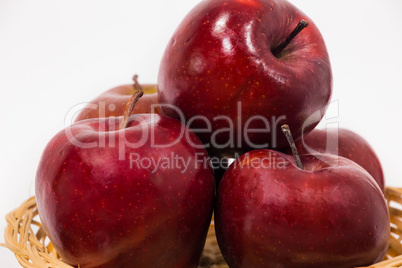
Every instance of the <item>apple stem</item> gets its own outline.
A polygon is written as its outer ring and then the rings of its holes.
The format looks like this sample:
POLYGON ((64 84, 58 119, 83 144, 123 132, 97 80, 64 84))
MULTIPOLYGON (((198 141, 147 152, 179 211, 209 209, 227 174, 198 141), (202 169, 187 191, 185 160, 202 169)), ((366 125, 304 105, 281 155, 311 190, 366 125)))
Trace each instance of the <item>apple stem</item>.
POLYGON ((123 129, 126 128, 129 120, 130 115, 131 115, 134 108, 139 99, 142 97, 143 93, 143 92, 142 88, 138 82, 138 75, 134 75, 133 77, 134 85, 133 83, 134 90, 135 90, 133 94, 126 105, 124 115, 122 120, 119 126, 119 129, 123 129))
POLYGON ((285 135, 289 144, 296 161, 296 165, 301 169, 303 169, 303 166, 298 152, 293 138, 292 134, 288 125, 286 124, 285 124, 281 126, 282 131, 285 135))
POLYGON ((281 53, 290 42, 305 28, 309 25, 308 21, 302 20, 299 21, 299 22, 292 32, 291 32, 285 40, 272 50, 273 55, 278 58, 279 57, 281 53))
POLYGON ((133 82, 134 82, 133 86, 135 90, 138 90, 143 91, 142 87, 138 82, 138 76, 136 73, 133 77, 133 82))

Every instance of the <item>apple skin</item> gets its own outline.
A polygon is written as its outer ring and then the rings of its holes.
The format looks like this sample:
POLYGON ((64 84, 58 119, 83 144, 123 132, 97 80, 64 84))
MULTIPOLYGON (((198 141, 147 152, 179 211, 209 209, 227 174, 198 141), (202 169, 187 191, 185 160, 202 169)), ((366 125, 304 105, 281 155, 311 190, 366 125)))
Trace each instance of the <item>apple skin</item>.
MULTIPOLYGON (((75 122, 91 118, 100 118, 113 116, 115 117, 124 115, 125 107, 135 90, 133 85, 121 85, 104 92, 85 106, 76 117, 75 122)), ((160 114, 159 109, 157 106, 158 101, 157 92, 157 85, 153 84, 144 84, 142 87, 144 94, 138 101, 135 106, 132 114, 153 113, 160 114), (155 108, 151 108, 153 104, 155 108)))
POLYGON ((302 155, 301 159, 304 165, 304 170, 298 169, 292 156, 270 150, 255 150, 241 156, 229 168, 223 177, 218 189, 216 210, 214 216, 218 243, 225 259, 231 268, 243 267, 252 268, 262 267, 323 268, 347 268, 367 266, 382 259, 386 253, 390 234, 389 214, 383 193, 371 176, 360 166, 348 159, 331 155, 322 155, 318 157, 311 155, 302 155), (251 164, 262 159, 271 159, 272 166, 265 164, 266 168, 251 164))
MULTIPOLYGON (((307 16, 286 0, 254 0, 246 1, 204 0, 191 10, 178 27, 168 44, 161 61, 158 78, 158 100, 160 104, 170 104, 180 109, 187 123, 196 116, 204 116, 211 125, 211 131, 197 133, 206 146, 212 143, 221 147, 242 150, 264 148, 282 148, 288 143, 281 132, 280 126, 285 123, 291 126, 295 138, 312 130, 324 114, 332 93, 332 72, 329 58, 324 41, 317 27, 307 16), (278 58, 270 51, 280 44, 292 31, 302 18, 311 24, 295 37, 278 58), (231 126, 222 116, 228 117, 233 125, 232 132, 221 130, 231 126), (269 131, 263 121, 254 116, 262 116, 269 125, 269 131), (315 122, 302 125, 309 119, 315 122), (251 132, 244 135, 246 128, 251 132), (241 112, 237 107, 241 102, 241 112), (251 129, 259 129, 259 133, 251 129)), ((207 129, 205 120, 195 119, 189 124, 192 129, 207 129)), ((178 112, 168 107, 161 107, 162 113, 178 119, 178 112)))
POLYGON ((131 115, 127 129, 117 130, 122 117, 82 120, 60 132, 50 141, 43 153, 36 175, 36 194, 39 214, 45 230, 57 251, 65 262, 82 268, 93 267, 145 267, 182 268, 197 267, 204 245, 212 213, 215 191, 215 184, 211 167, 205 164, 208 158, 205 148, 193 146, 202 145, 198 137, 177 120, 154 114, 131 115), (155 165, 148 168, 146 163, 135 162, 130 166, 134 159, 133 154, 156 161, 162 157, 169 157, 173 154, 189 162, 188 169, 172 163, 170 167, 160 167, 153 172, 155 165), (170 141, 178 140, 175 144, 166 148, 151 147, 151 140, 147 139, 141 147, 134 148, 146 131, 155 131, 154 140, 157 144, 165 144, 170 141), (187 138, 183 138, 179 135, 183 130, 187 138), (94 141, 99 145, 89 148, 94 141), (80 145, 76 141, 86 144, 88 148, 80 145), (118 160, 123 156, 124 160, 118 160))
MULTIPOLYGON (((297 141, 296 144, 299 154, 326 153, 337 155, 350 159, 361 166, 370 173, 370 174, 378 184, 383 191, 385 190, 385 182, 382 167, 378 157, 374 150, 366 140, 355 132, 342 128, 336 129, 332 129, 315 129, 307 135, 304 136, 297 141)), ((287 154, 292 154, 290 148, 284 150, 287 154)))

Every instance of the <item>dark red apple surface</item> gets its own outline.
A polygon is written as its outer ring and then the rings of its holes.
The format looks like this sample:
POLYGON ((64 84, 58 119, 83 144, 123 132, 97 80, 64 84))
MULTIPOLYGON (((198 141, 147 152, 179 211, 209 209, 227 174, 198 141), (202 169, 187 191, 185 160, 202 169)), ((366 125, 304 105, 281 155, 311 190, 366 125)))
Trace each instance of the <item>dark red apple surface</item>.
MULTIPOLYGON (((358 164, 368 171, 384 192, 385 184, 382 167, 378 157, 374 150, 366 140, 355 132, 343 128, 337 129, 333 129, 315 129, 307 135, 300 138, 296 143, 299 154, 327 153, 341 156, 350 159, 358 164)), ((289 148, 284 151, 287 153, 292 153, 289 148)))
MULTIPOLYGON (((116 117, 124 115, 126 105, 136 89, 133 85, 122 85, 106 91, 90 102, 84 107, 76 117, 75 122, 91 118, 100 118, 112 116, 116 117)), ((158 100, 157 99, 157 85, 153 84, 145 84, 141 86, 144 94, 134 107, 133 114, 151 113, 155 113, 159 114, 159 107, 157 107, 158 100)))
POLYGON ((390 226, 387 205, 381 190, 371 176, 360 166, 348 159, 327 154, 319 157, 311 155, 302 155, 301 160, 304 166, 303 170, 296 166, 294 157, 271 150, 255 150, 241 156, 228 168, 218 187, 215 220, 218 243, 225 259, 231 268, 264 268, 268 267, 315 268, 347 268, 367 266, 382 259, 386 253, 390 232, 390 226))
POLYGON ((91 267, 140 267, 183 268, 196 267, 203 249, 212 213, 215 188, 212 170, 208 164, 208 156, 198 137, 182 124, 174 119, 154 114, 131 115, 127 128, 118 129, 122 117, 113 117, 80 121, 60 132, 51 140, 45 149, 38 168, 36 179, 36 195, 40 217, 47 234, 64 261, 70 264, 84 268, 91 267))
MULTIPOLYGON (((286 0, 252 0, 248 1, 222 0, 204 0, 191 10, 179 26, 166 47, 160 66, 158 78, 158 100, 160 104, 168 104, 176 106, 182 113, 188 125, 195 130, 205 145, 213 145, 214 149, 278 148, 286 146, 286 140, 281 133, 280 126, 285 122, 292 126, 295 138, 312 130, 324 114, 332 92, 332 76, 330 62, 324 41, 317 27, 307 16, 286 0), (277 49, 289 36, 301 20, 309 21, 309 25, 304 29, 282 50, 277 49)), ((178 110, 162 106, 162 112, 170 116, 179 118, 178 110)))

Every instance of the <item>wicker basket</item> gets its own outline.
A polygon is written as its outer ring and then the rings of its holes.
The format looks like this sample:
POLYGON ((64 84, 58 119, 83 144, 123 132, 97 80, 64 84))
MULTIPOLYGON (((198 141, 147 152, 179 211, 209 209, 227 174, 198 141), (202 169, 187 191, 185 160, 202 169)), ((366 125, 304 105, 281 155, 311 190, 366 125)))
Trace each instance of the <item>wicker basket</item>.
MULTIPOLYGON (((35 198, 32 197, 21 205, 19 208, 9 213, 6 217, 8 225, 5 231, 5 243, 0 245, 7 247, 14 253, 18 261, 23 267, 30 268, 43 268, 47 267, 68 268, 73 267, 61 261, 59 256, 47 237, 45 232, 40 223, 35 198)), ((386 260, 380 263, 370 266, 371 268, 390 267, 402 267, 402 188, 397 188, 387 187, 386 192, 386 196, 390 212, 391 226, 392 233, 388 252, 386 256, 386 260)), ((221 254, 217 243, 213 224, 211 224, 208 235, 204 251, 199 264, 199 268, 228 268, 221 254)))

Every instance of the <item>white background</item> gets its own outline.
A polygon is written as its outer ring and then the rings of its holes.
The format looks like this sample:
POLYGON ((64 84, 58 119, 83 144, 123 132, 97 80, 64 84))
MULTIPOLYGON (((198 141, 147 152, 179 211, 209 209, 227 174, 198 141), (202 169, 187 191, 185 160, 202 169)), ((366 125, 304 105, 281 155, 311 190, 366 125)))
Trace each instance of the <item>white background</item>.
MULTIPOLYGON (((43 149, 50 138, 65 126, 64 119, 70 108, 79 103, 89 101, 102 92, 117 85, 131 83, 131 76, 136 73, 140 75, 140 83, 156 82, 160 58, 171 35, 184 16, 200 0, 140 1, 116 0, 112 1, 98 0, 76 0, 64 1, 42 0, 0 0, 0 241, 3 241, 5 224, 4 215, 34 194, 34 180, 36 168, 43 149)), ((373 1, 369 0, 345 0, 331 1, 309 0, 292 1, 318 25, 326 41, 332 63, 334 79, 334 91, 333 100, 337 102, 339 116, 336 120, 340 127, 349 128, 366 138, 376 150, 385 171, 387 185, 402 186, 402 160, 401 125, 402 109, 400 105, 402 94, 402 0, 373 1)), ((20 267, 10 251, 0 248, 0 267, 20 267)))

